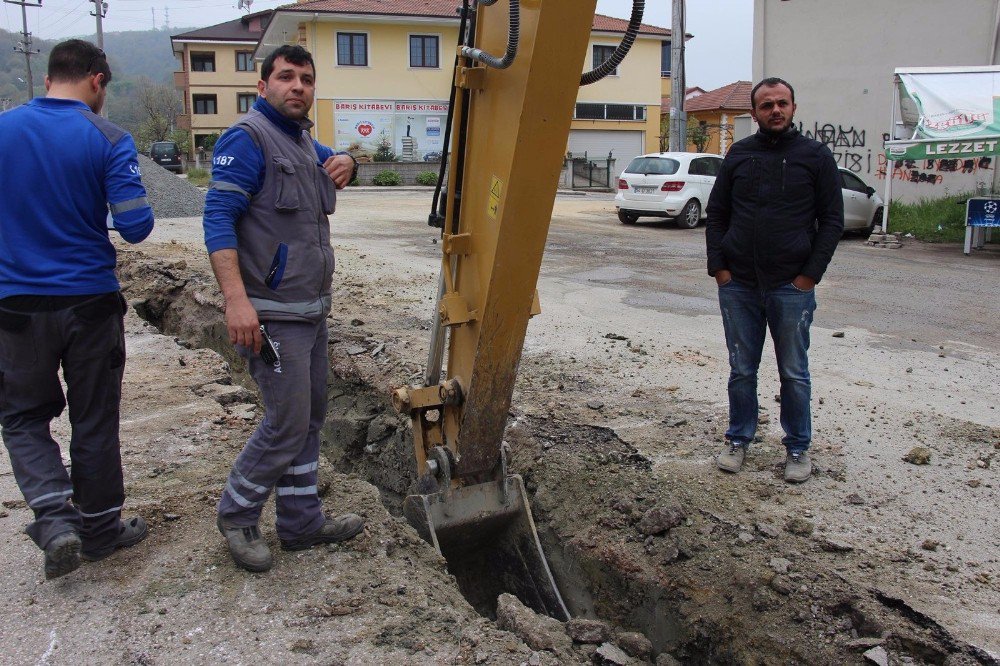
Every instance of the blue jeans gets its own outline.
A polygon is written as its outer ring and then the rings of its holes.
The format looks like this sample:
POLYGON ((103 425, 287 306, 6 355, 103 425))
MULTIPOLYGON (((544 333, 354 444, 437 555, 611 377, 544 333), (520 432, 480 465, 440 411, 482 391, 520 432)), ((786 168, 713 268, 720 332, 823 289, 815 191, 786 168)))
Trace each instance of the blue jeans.
POLYGON ((726 436, 731 442, 747 446, 755 437, 758 421, 757 377, 766 331, 770 330, 774 345, 780 379, 780 422, 785 434, 782 441, 789 453, 808 450, 811 439, 811 387, 807 353, 810 342, 809 331, 816 305, 815 291, 803 292, 789 283, 772 289, 746 285, 732 280, 718 288, 731 371, 728 383, 729 409, 729 425, 726 436))

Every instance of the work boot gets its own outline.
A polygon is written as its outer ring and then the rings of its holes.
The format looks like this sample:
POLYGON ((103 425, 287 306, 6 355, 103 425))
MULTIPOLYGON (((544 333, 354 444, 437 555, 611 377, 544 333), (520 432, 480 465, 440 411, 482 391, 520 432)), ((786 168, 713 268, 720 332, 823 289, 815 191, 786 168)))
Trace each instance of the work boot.
POLYGON ((746 448, 743 444, 730 441, 725 448, 716 459, 717 465, 720 470, 731 473, 736 473, 740 471, 745 458, 746 448))
POLYGON ((75 531, 69 531, 58 535, 51 539, 44 549, 44 570, 46 579, 53 579, 67 574, 78 568, 81 562, 80 552, 81 548, 81 539, 75 531))
POLYGON ((290 540, 281 539, 281 546, 283 550, 290 551, 304 550, 320 544, 341 542, 352 539, 364 529, 364 521, 359 515, 348 513, 334 518, 327 517, 323 525, 313 534, 290 540))
POLYGON ((811 475, 812 467, 808 451, 802 451, 800 452, 789 452, 786 457, 784 476, 785 481, 793 483, 801 483, 807 481, 811 475))
POLYGON ((272 555, 266 543, 262 538, 256 525, 250 526, 227 526, 220 516, 217 520, 217 527, 227 541, 230 553, 235 563, 242 568, 252 572, 266 572, 272 567, 272 555))
POLYGON ((99 549, 92 550, 84 548, 79 555, 84 561, 91 562, 99 561, 113 554, 116 550, 133 546, 145 539, 148 534, 148 528, 143 518, 138 515, 125 522, 121 521, 118 536, 109 544, 99 549))

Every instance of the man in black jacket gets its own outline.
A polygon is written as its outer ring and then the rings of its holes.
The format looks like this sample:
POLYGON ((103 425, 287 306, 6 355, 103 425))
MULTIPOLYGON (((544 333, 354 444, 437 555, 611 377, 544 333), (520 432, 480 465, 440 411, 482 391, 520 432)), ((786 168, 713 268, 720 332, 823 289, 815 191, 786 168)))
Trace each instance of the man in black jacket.
POLYGON ((809 329, 816 303, 814 291, 830 261, 843 230, 843 205, 840 174, 829 148, 800 134, 793 124, 795 108, 793 88, 780 78, 766 78, 751 90, 751 114, 760 128, 756 134, 734 144, 722 164, 707 207, 707 262, 709 275, 716 278, 731 368, 728 384, 730 415, 726 447, 716 461, 720 470, 739 472, 749 443, 754 439, 758 422, 757 373, 767 328, 773 338, 781 386, 781 422, 786 450, 785 479, 791 482, 806 482, 812 470, 808 452, 811 439, 810 380, 808 365, 809 329))

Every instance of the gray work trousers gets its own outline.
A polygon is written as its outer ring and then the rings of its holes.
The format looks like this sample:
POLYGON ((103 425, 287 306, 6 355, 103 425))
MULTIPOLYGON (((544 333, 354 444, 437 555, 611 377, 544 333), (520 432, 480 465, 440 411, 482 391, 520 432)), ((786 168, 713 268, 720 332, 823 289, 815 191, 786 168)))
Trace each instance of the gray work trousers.
POLYGON ((317 492, 317 472, 321 433, 327 409, 326 381, 328 372, 327 328, 325 319, 315 323, 275 321, 266 323, 266 328, 280 355, 280 361, 272 366, 261 360, 260 356, 238 345, 237 350, 248 362, 250 372, 260 389, 265 407, 265 415, 234 463, 218 506, 218 514, 226 525, 243 527, 257 524, 264 504, 273 488, 276 494, 276 530, 279 538, 288 540, 314 533, 322 526, 325 519, 317 492))
POLYGON ((78 531, 86 550, 100 550, 118 537, 124 493, 119 434, 119 413, 125 357, 123 316, 125 303, 117 292, 98 296, 76 306, 52 311, 16 312, 0 309, 0 418, 3 439, 10 456, 15 478, 35 519, 24 530, 41 549, 53 538, 68 531, 78 531), (68 475, 61 458, 60 447, 50 434, 50 423, 68 404, 71 429, 70 446, 71 471, 68 475), (67 388, 65 396, 57 373, 61 364, 67 388))

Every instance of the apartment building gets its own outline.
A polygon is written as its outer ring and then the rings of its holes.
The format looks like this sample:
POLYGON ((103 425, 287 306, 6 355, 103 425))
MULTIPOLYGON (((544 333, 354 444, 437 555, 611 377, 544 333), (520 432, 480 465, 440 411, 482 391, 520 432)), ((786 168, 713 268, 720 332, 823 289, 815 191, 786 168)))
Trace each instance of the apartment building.
MULTIPOLYGON (((294 4, 171 37, 180 65, 175 81, 184 94, 193 145, 199 145, 207 134, 220 131, 235 122, 251 101, 258 73, 242 70, 238 54, 251 50, 257 62, 281 44, 301 44, 313 53, 317 68, 317 93, 312 117, 319 142, 341 149, 372 153, 386 143, 402 161, 436 161, 445 148, 442 144, 459 26, 455 0, 316 0, 294 4), (211 72, 204 63, 210 52, 215 55, 211 72)), ((620 161, 657 149, 659 142, 659 105, 665 79, 669 90, 669 30, 644 24, 628 58, 613 75, 580 90, 567 151, 603 157, 610 153, 620 161)), ((603 62, 620 42, 627 25, 626 20, 597 15, 584 69, 603 62)))

